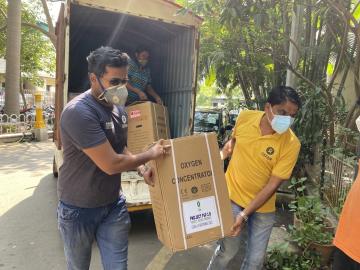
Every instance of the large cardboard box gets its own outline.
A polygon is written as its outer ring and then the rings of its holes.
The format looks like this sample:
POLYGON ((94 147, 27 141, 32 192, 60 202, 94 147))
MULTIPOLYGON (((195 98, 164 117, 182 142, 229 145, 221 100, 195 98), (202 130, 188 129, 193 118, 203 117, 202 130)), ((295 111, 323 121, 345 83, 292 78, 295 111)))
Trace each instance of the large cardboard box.
POLYGON ((128 119, 128 139, 127 146, 130 152, 134 154, 137 154, 144 151, 144 148, 156 141, 160 139, 170 139, 169 121, 168 112, 165 106, 150 102, 141 102, 127 107, 128 119))
POLYGON ((233 218, 229 196, 219 152, 216 134, 210 133, 168 140, 164 143, 171 145, 171 149, 165 157, 149 162, 150 166, 154 169, 155 187, 149 187, 158 238, 164 245, 173 251, 180 251, 228 236, 233 222, 233 218))

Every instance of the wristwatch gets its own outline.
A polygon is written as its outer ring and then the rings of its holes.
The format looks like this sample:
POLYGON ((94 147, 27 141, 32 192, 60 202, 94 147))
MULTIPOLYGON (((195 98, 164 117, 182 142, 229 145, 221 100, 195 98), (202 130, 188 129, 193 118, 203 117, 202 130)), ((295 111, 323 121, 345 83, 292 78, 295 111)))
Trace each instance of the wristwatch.
POLYGON ((239 214, 245 221, 246 223, 248 220, 248 216, 243 212, 245 211, 241 211, 239 214))

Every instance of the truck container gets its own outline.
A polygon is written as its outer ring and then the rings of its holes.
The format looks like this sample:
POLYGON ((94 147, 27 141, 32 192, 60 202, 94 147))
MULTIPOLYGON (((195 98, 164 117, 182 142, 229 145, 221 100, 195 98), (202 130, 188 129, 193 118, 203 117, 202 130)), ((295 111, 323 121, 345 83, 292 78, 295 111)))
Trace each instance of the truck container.
MULTIPOLYGON (((171 137, 175 138, 192 134, 196 92, 196 86, 199 40, 199 29, 202 19, 190 12, 179 12, 181 7, 172 1, 160 0, 67 0, 61 7, 56 27, 57 44, 56 53, 56 78, 55 121, 54 135, 55 149, 53 170, 55 176, 63 161, 62 148, 59 126, 60 115, 67 102, 72 98, 90 88, 88 76, 86 57, 94 50, 101 46, 110 46, 128 53, 133 58, 134 50, 139 46, 146 46, 151 51, 150 67, 152 79, 152 84, 168 108, 169 113, 171 137)), ((151 207, 148 189, 143 179, 134 172, 127 172, 122 175, 122 188, 127 200, 129 211, 141 210, 151 207)))

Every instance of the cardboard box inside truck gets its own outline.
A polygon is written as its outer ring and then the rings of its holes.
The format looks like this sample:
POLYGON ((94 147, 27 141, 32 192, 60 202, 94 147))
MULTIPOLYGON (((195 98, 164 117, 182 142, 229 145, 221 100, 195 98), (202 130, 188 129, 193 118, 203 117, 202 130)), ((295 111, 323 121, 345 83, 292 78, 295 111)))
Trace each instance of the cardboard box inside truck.
POLYGON ((127 107, 128 119, 128 148, 131 153, 137 154, 143 151, 145 147, 160 139, 170 139, 169 121, 168 112, 165 106, 150 102, 141 102, 127 107))
POLYGON ((233 223, 233 219, 230 202, 216 135, 212 133, 192 136, 165 141, 171 145, 171 149, 165 157, 149 163, 155 173, 155 187, 149 187, 158 237, 164 245, 173 251, 180 251, 228 236, 233 223))

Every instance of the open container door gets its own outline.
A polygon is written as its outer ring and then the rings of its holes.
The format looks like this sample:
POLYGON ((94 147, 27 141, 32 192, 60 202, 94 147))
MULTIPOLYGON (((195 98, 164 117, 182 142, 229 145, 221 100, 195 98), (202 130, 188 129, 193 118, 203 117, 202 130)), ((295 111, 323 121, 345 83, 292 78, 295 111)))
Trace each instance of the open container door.
POLYGON ((65 69, 65 35, 66 31, 65 6, 63 3, 61 6, 55 32, 56 36, 56 79, 55 102, 55 117, 54 134, 53 139, 55 143, 57 149, 59 150, 61 149, 60 126, 59 127, 61 113, 63 109, 64 105, 64 92, 65 72, 64 67, 65 69))
POLYGON ((56 178, 58 175, 58 171, 63 162, 63 158, 61 138, 60 133, 60 120, 61 114, 65 104, 67 103, 67 85, 68 55, 68 48, 67 44, 69 43, 68 37, 69 27, 69 22, 68 18, 70 2, 67 2, 67 4, 61 4, 61 5, 55 31, 56 37, 56 77, 55 100, 55 116, 54 131, 53 140, 55 144, 55 148, 53 162, 53 174, 56 178))

